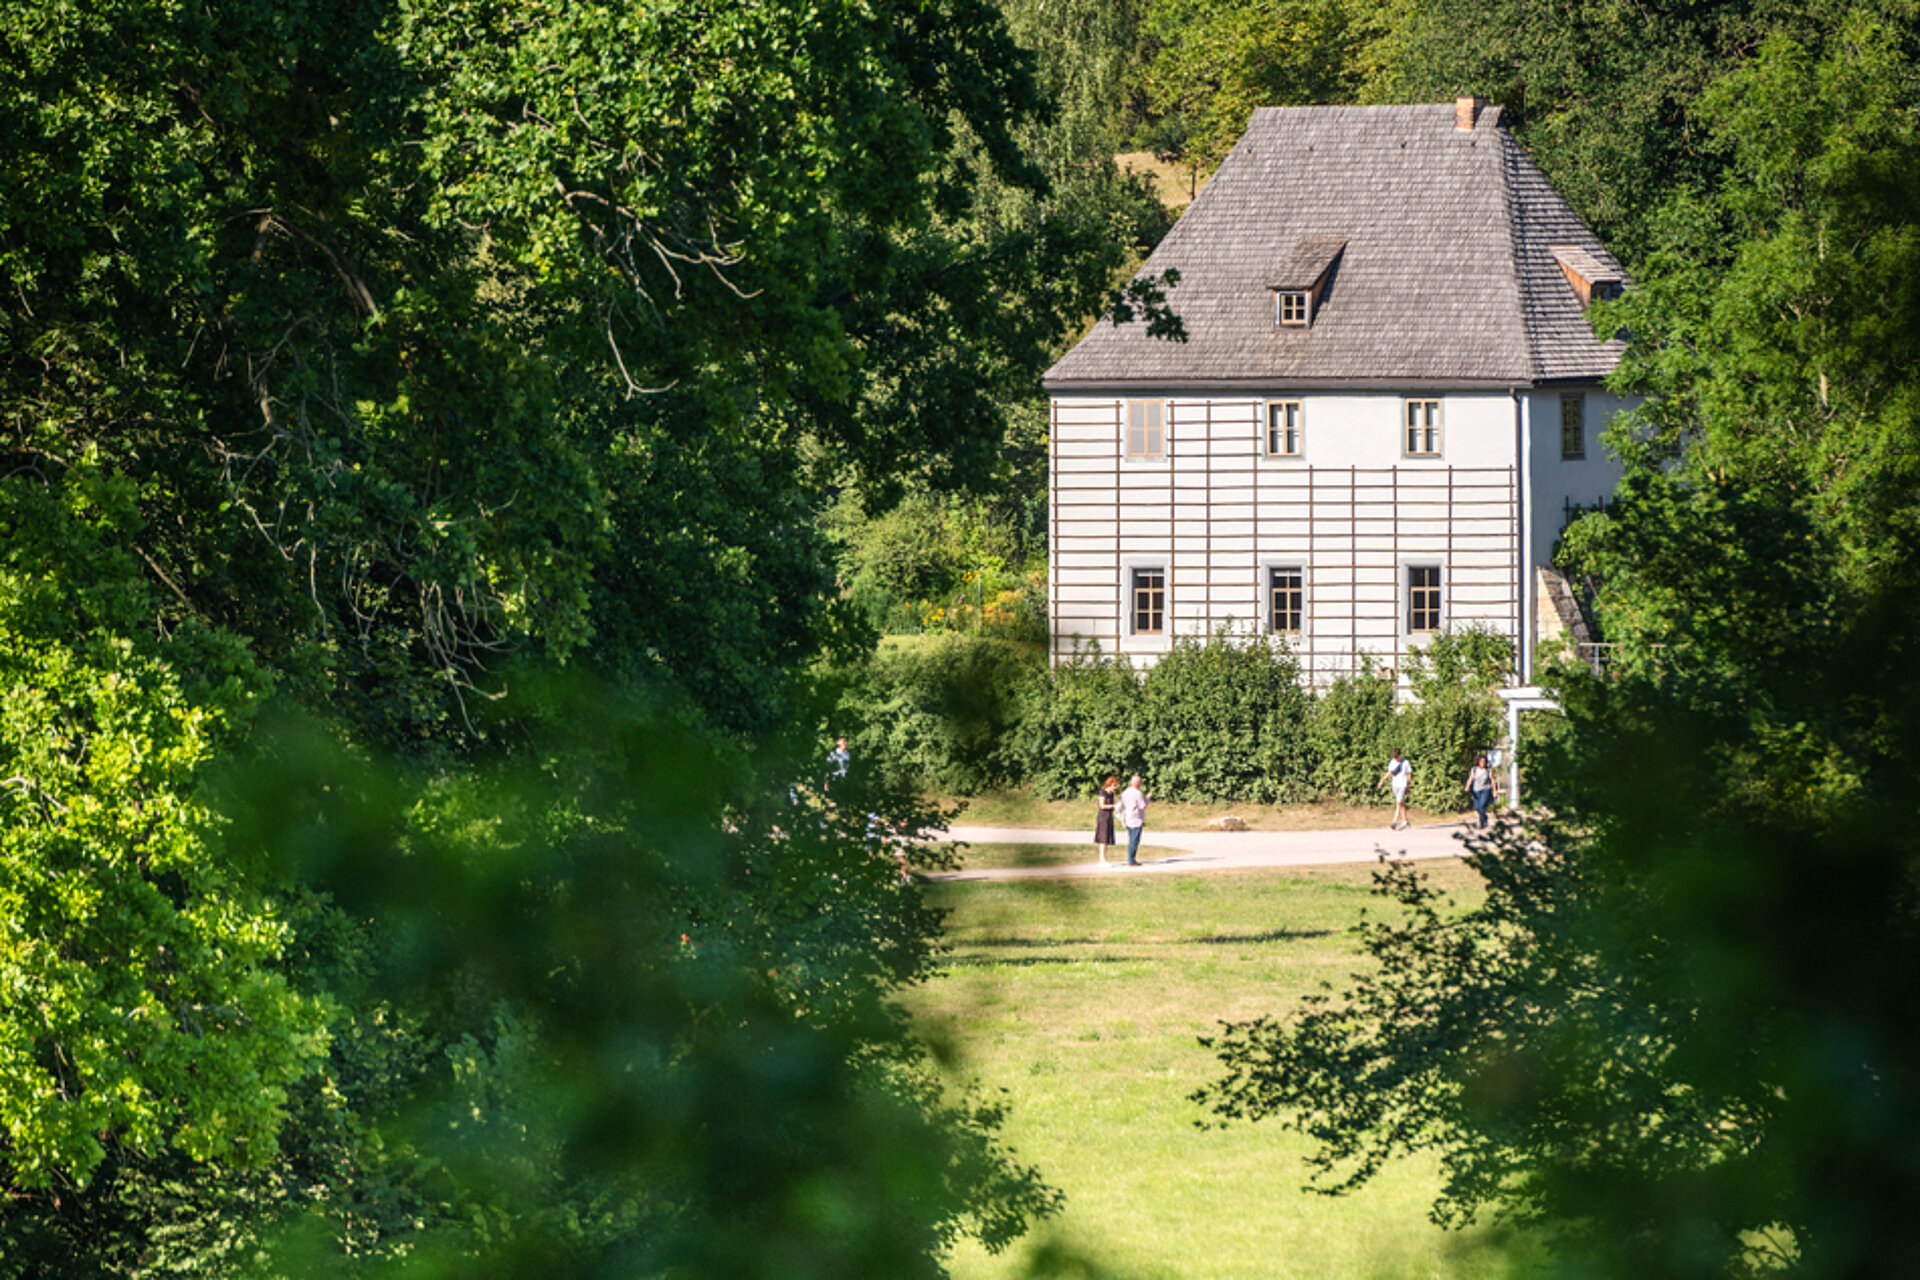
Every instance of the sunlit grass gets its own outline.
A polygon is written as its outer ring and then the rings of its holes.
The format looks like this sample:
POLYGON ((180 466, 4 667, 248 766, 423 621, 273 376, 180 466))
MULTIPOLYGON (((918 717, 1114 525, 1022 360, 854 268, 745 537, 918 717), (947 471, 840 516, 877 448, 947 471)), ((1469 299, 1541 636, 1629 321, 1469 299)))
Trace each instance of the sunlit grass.
MULTIPOLYGON (((1095 1261, 1105 1276, 1204 1280, 1375 1277, 1486 1280, 1511 1274, 1508 1259, 1486 1236, 1452 1236, 1425 1221, 1438 1181, 1430 1162, 1394 1165, 1368 1190, 1342 1199, 1303 1193, 1305 1141, 1270 1123, 1201 1129, 1206 1114, 1188 1095, 1215 1076, 1216 1062, 1196 1041, 1226 1021, 1288 1011, 1323 982, 1337 984, 1360 960, 1351 927, 1373 900, 1366 866, 1286 871, 952 883, 930 891, 952 914, 947 968, 910 1000, 922 1031, 953 1048, 959 1075, 976 1078, 1012 1105, 1006 1139, 1070 1198, 1064 1214, 1001 1258, 964 1246, 952 1261, 957 1280, 996 1280, 1023 1275, 1035 1247, 1058 1246, 1095 1261)), ((1475 876, 1455 861, 1431 863, 1432 876, 1465 898, 1479 892, 1475 876)), ((1019 860, 1017 848, 973 854, 1019 860)))
MULTIPOLYGON (((961 850, 961 867, 966 870, 1003 869, 1030 867, 1054 867, 1098 863, 1098 850, 1090 842, 1084 845, 1032 844, 983 844, 969 845, 961 850)), ((1139 851, 1141 861, 1148 862, 1186 852, 1176 845, 1143 843, 1139 851)), ((1126 845, 1122 843, 1111 847, 1106 854, 1109 865, 1120 866, 1126 862, 1126 845)))

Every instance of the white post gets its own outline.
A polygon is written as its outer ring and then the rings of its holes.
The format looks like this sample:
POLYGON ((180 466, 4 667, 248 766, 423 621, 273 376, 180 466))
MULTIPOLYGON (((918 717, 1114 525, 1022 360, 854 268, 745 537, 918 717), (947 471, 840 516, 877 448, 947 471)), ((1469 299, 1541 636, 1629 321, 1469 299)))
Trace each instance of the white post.
POLYGON ((1508 786, 1507 807, 1512 810, 1519 809, 1519 772, 1518 753, 1519 715, 1522 710, 1557 710, 1557 704, 1538 687, 1527 685, 1499 690, 1499 695, 1507 707, 1508 731, 1508 786))
POLYGON ((1507 790, 1507 807, 1511 810, 1519 810, 1519 785, 1518 744, 1520 706, 1518 700, 1509 700, 1507 704, 1508 735, 1507 742, 1508 783, 1507 790))

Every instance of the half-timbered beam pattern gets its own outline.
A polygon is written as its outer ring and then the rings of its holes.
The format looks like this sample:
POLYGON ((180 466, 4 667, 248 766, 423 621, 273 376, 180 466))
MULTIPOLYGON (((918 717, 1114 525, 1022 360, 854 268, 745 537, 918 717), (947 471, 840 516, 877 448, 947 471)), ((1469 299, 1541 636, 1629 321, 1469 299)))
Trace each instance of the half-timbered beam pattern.
POLYGON ((1424 636, 1407 631, 1409 564, 1439 567, 1440 618, 1447 629, 1479 624, 1515 638, 1520 609, 1518 474, 1514 465, 1467 466, 1423 461, 1387 466, 1328 466, 1265 456, 1260 401, 1169 400, 1163 457, 1149 460, 1125 456, 1125 401, 1067 398, 1053 404, 1052 655, 1057 662, 1089 644, 1151 664, 1176 635, 1202 636, 1223 625, 1248 635, 1267 634, 1269 573, 1277 566, 1301 571, 1302 629, 1288 638, 1309 678, 1320 686, 1357 669, 1364 655, 1395 673, 1424 636), (1133 574, 1146 569, 1165 573, 1167 624, 1163 635, 1135 633, 1127 597, 1133 574))

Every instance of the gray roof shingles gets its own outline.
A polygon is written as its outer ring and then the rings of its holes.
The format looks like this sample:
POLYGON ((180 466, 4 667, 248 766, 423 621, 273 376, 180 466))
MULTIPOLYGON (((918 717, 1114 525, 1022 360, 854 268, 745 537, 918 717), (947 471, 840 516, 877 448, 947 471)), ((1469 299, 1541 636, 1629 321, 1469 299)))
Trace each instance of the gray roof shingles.
POLYGON ((1498 107, 1484 109, 1472 131, 1456 129, 1454 106, 1258 108, 1238 145, 1142 268, 1143 273, 1181 272, 1169 300, 1188 330, 1185 344, 1149 338, 1144 325, 1100 323, 1046 374, 1045 384, 1055 390, 1104 385, 1265 385, 1339 383, 1523 384, 1600 378, 1618 362, 1620 342, 1599 343, 1551 249, 1573 245, 1616 271, 1619 266, 1500 124, 1498 107), (1343 241, 1310 327, 1280 327, 1273 320, 1277 271, 1284 274, 1343 241))

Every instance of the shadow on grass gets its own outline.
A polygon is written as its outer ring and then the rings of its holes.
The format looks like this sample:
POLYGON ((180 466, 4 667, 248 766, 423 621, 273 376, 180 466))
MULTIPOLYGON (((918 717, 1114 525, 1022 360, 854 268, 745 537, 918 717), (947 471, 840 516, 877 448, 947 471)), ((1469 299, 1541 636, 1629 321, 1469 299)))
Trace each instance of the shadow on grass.
POLYGON ((1216 934, 1182 940, 1188 943, 1203 945, 1218 945, 1311 940, 1334 936, 1337 931, 1325 929, 1295 929, 1284 928, 1252 933, 1228 934, 1216 934))
POLYGON ((955 956, 944 961, 942 967, 949 969, 976 968, 1021 968, 1047 966, 1125 964, 1140 964, 1143 958, 1135 956, 1088 955, 1084 956, 1024 956, 1014 957, 992 956, 955 956))

